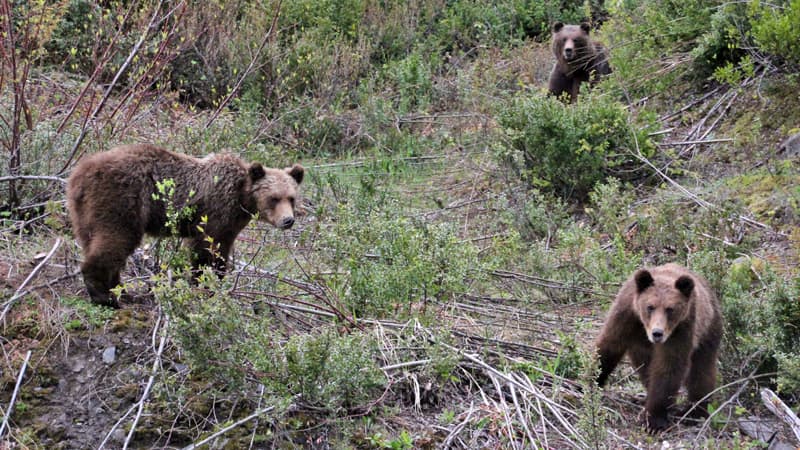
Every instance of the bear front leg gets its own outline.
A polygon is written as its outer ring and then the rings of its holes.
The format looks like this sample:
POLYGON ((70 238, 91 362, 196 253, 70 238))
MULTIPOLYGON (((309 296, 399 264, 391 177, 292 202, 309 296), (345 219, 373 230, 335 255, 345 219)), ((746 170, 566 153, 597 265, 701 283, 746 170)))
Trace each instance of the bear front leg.
POLYGON ((597 343, 597 351, 600 362, 600 373, 598 376, 596 381, 599 386, 602 387, 606 384, 608 378, 617 366, 625 353, 625 349, 620 347, 622 343, 613 343, 602 340, 597 343))
POLYGON ((648 432, 656 433, 668 427, 668 410, 673 404, 682 382, 686 375, 689 362, 688 351, 684 348, 668 348, 663 344, 653 346, 653 354, 648 375, 647 396, 645 407, 646 414, 645 425, 648 432))
POLYGON ((690 403, 684 413, 688 413, 689 417, 698 418, 708 417, 707 405, 710 400, 705 396, 713 391, 716 385, 717 363, 717 349, 700 347, 692 354, 691 366, 687 380, 688 400, 690 403))
POLYGON ((604 386, 608 378, 624 356, 631 348, 637 337, 637 327, 641 328, 638 318, 625 308, 615 304, 604 325, 596 341, 597 352, 600 360, 600 373, 596 380, 599 386, 604 386))

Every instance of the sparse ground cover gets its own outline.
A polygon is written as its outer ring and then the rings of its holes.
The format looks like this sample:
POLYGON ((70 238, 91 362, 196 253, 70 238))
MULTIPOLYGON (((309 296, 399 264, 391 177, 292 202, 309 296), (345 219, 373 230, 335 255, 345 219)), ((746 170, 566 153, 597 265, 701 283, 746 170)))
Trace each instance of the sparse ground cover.
POLYGON ((758 390, 769 386, 796 410, 799 399, 800 252, 798 150, 779 145, 800 130, 796 48, 780 44, 797 36, 781 22, 799 11, 797 3, 738 5, 696 1, 671 11, 664 4, 630 2, 602 8, 594 2, 558 4, 532 2, 418 1, 405 5, 357 0, 345 2, 225 2, 201 8, 191 2, 97 2, 77 0, 62 4, 1 2, 4 27, 13 22, 14 36, 4 35, 3 74, 0 82, 3 150, 0 270, 3 303, 0 407, 7 425, 0 437, 2 448, 405 448, 654 448, 761 448, 768 439, 798 445, 790 430, 763 407, 758 390), (277 167, 301 160, 308 170, 298 224, 286 233, 253 223, 237 240, 231 274, 222 281, 210 275, 197 287, 185 281, 185 257, 177 239, 148 239, 130 260, 123 276, 129 296, 118 311, 90 305, 77 269, 81 258, 64 211, 63 182, 77 158, 118 144, 142 140, 197 155, 224 150, 277 167), (593 385, 592 340, 620 283, 638 266, 677 261, 706 276, 721 297, 727 326, 710 420, 677 425, 659 436, 648 436, 638 425, 643 389, 626 366, 602 392, 593 385), (576 21, 591 16, 604 23, 597 36, 610 45, 615 74, 572 107, 543 96, 552 61, 547 40, 550 20, 576 21))

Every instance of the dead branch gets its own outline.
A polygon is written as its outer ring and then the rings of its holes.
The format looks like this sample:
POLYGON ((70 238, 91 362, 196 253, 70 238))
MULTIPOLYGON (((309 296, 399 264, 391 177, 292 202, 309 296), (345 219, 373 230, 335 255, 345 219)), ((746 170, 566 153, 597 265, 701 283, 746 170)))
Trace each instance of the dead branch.
POLYGON ((13 409, 19 390, 21 386, 23 377, 27 367, 32 351, 28 349, 26 356, 24 360, 17 378, 16 384, 8 407, 5 412, 3 421, 0 427, 0 437, 2 437, 4 431, 7 425, 13 409))
POLYGON ((692 145, 703 144, 717 143, 726 142, 731 142, 735 141, 731 138, 717 138, 719 139, 698 140, 678 141, 674 141, 658 143, 657 145, 664 146, 692 145))
POLYGON ((798 443, 800 443, 800 419, 772 390, 765 388, 760 391, 762 401, 768 409, 789 426, 792 430, 798 443))
POLYGON ((276 407, 270 406, 261 409, 244 418, 243 418, 200 441, 192 444, 183 448, 183 450, 193 450, 203 445, 229 431, 234 428, 247 422, 271 411, 276 407))
MULTIPOLYGON (((138 410, 125 441, 123 445, 123 450, 127 449, 135 431, 136 426, 141 417, 144 407, 155 379, 156 374, 161 364, 161 357, 167 338, 169 323, 169 318, 165 316, 163 325, 161 327, 161 339, 155 357, 148 382, 142 395, 138 403, 138 410)), ((153 337, 155 337, 155 333, 159 328, 158 323, 154 329, 153 337)))
POLYGON ((56 181, 66 185, 67 180, 65 178, 54 176, 50 176, 38 175, 40 176, 32 175, 16 175, 12 176, 8 176, 0 177, 0 182, 6 182, 18 180, 33 180, 56 181))
POLYGON ((18 299, 23 297, 28 291, 24 290, 25 286, 32 280, 33 280, 46 264, 53 255, 62 242, 61 238, 58 238, 52 248, 42 260, 37 265, 20 285, 17 289, 12 297, 4 303, 4 308, 0 316, 0 323, 5 320, 6 315, 12 306, 18 299))

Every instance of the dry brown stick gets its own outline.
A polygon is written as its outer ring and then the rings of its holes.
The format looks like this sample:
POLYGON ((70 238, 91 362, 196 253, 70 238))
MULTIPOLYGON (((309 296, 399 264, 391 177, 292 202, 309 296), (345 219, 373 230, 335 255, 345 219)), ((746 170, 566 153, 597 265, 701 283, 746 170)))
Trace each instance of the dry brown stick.
POLYGON ((32 352, 29 349, 24 360, 17 378, 16 384, 8 407, 5 412, 3 421, 0 427, 0 437, 1 437, 6 427, 12 412, 14 404, 16 400, 19 390, 21 386, 23 377, 32 352))
POLYGON ((39 273, 53 255, 62 242, 61 238, 58 238, 52 248, 47 254, 31 272, 16 290, 14 295, 10 299, 5 302, 3 311, 0 314, 0 324, 4 321, 7 314, 14 302, 25 295, 28 291, 24 290, 25 286, 39 273))
POLYGON ((800 443, 800 419, 772 390, 765 388, 760 391, 762 401, 768 409, 789 426, 792 430, 798 443, 800 443))

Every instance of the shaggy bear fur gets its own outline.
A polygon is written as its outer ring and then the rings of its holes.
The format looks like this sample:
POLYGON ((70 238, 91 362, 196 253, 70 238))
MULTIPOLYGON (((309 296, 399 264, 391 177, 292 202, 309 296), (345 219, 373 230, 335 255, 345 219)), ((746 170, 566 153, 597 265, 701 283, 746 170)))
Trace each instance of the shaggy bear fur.
POLYGON ((298 164, 284 170, 265 168, 259 163, 247 163, 235 156, 227 154, 211 155, 201 159, 145 144, 123 146, 84 158, 73 170, 67 185, 67 206, 76 237, 85 255, 81 270, 92 302, 117 307, 117 302, 110 294, 110 289, 120 284, 120 271, 145 234, 164 236, 169 234, 165 199, 155 199, 156 183, 170 179, 174 180, 175 192, 170 201, 177 211, 188 205, 193 211, 192 216, 177 223, 177 230, 193 251, 193 268, 196 275, 200 266, 210 265, 222 276, 235 239, 254 215, 278 228, 287 229, 293 225, 297 189, 304 176, 304 168, 298 164), (202 233, 198 229, 202 216, 208 217, 202 233), (212 238, 213 249, 207 238, 212 238))
POLYGON ((675 264, 668 264, 648 269, 641 269, 624 283, 615 300, 596 343, 601 369, 597 382, 601 387, 626 353, 647 391, 645 425, 651 433, 664 429, 668 423, 666 416, 683 382, 687 385, 688 399, 692 404, 698 403, 692 411, 696 415, 704 415, 707 401, 704 397, 715 388, 717 355, 722 335, 723 324, 718 301, 705 279, 683 267, 675 264))
POLYGON ((606 49, 602 44, 592 41, 589 35, 591 27, 585 23, 578 25, 566 25, 561 22, 556 22, 552 27, 552 47, 556 61, 550 76, 548 89, 553 96, 560 97, 566 91, 569 95, 572 104, 577 100, 580 84, 588 81, 595 84, 600 76, 609 75, 612 71, 608 61, 608 54, 606 49))

